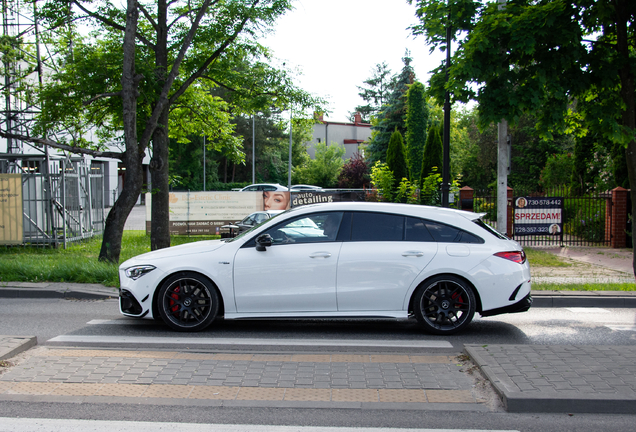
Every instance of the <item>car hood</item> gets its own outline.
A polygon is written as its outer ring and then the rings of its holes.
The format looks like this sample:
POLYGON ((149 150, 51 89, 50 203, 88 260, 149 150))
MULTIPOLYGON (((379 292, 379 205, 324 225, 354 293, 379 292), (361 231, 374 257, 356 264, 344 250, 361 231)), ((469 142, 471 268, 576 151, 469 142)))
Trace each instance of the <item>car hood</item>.
POLYGON ((221 240, 208 240, 206 241, 200 241, 171 247, 148 252, 134 257, 126 261, 119 266, 122 268, 126 268, 132 265, 149 263, 153 261, 195 254, 207 253, 223 247, 226 243, 221 240))

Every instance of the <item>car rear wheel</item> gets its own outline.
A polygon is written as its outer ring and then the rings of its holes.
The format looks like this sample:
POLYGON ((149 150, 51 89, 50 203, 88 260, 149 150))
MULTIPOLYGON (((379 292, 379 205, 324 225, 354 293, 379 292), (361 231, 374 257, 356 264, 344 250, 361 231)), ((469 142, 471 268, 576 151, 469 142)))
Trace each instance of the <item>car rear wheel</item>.
POLYGON ((425 282, 417 291, 414 297, 414 312, 417 319, 427 332, 434 334, 445 335, 452 334, 462 330, 470 323, 475 313, 476 301, 472 288, 463 280, 451 275, 436 277, 425 282))
POLYGON ((219 308, 219 298, 215 287, 209 279, 195 273, 180 272, 167 279, 160 288, 157 299, 159 314, 163 320, 168 326, 177 331, 197 331, 202 330, 209 326, 216 316, 219 308))

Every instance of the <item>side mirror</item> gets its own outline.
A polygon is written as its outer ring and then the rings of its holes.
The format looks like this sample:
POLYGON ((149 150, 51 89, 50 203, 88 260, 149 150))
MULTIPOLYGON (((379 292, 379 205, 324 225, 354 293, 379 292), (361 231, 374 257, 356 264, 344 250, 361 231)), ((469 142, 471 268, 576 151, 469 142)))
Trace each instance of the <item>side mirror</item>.
POLYGON ((259 251, 266 251, 266 247, 268 247, 272 245, 272 237, 268 234, 262 234, 256 238, 256 250, 259 251))

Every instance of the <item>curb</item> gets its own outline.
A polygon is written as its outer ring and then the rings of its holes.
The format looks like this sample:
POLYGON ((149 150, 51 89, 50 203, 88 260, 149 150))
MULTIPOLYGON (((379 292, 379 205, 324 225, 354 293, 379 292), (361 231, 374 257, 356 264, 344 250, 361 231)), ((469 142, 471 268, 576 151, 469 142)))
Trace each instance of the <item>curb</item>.
POLYGON ((15 356, 29 349, 37 344, 37 336, 0 336, 0 360, 4 360, 15 356))
POLYGON ((108 287, 98 284, 60 283, 40 283, 18 282, 0 282, 0 298, 49 298, 72 299, 100 299, 119 298, 118 288, 108 287))
POLYGON ((622 390, 610 393, 604 393, 600 391, 583 392, 570 390, 559 393, 555 393, 544 391, 522 391, 515 381, 516 375, 520 375, 502 369, 502 365, 497 360, 491 360, 486 356, 481 355, 484 347, 473 345, 464 345, 465 351, 471 359, 479 368, 501 398, 507 412, 526 413, 558 413, 633 414, 636 397, 633 392, 622 390))

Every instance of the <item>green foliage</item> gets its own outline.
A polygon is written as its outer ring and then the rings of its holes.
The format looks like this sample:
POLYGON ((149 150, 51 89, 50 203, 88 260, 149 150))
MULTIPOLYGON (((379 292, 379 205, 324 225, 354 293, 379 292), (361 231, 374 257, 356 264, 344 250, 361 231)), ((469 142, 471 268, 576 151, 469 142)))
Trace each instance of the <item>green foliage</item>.
POLYGON ((476 213, 486 213, 484 219, 491 221, 497 221, 497 204, 496 199, 491 201, 483 198, 475 198, 473 202, 473 211, 476 213))
POLYGON ((574 166, 574 162, 571 154, 561 154, 553 155, 549 157, 544 168, 541 173, 540 182, 544 188, 552 188, 562 186, 566 186, 570 183, 574 166))
POLYGON ((379 201, 392 202, 395 194, 395 178, 393 173, 387 164, 379 161, 377 161, 371 169, 371 183, 379 192, 379 201))
POLYGON ((443 145, 440 133, 440 128, 437 124, 432 124, 428 132, 426 143, 424 149, 420 172, 421 172, 420 183, 433 172, 442 170, 443 158, 443 145))
POLYGON ((372 128, 373 132, 367 148, 367 156, 371 162, 386 160, 388 147, 391 136, 396 128, 404 136, 406 132, 406 126, 405 122, 406 112, 406 94, 409 85, 415 81, 415 74, 411 64, 410 53, 407 51, 403 60, 404 65, 399 75, 392 78, 389 96, 385 103, 372 121, 372 128))
POLYGON ((422 160, 427 139, 427 130, 429 122, 429 110, 425 95, 425 90, 423 84, 419 82, 414 82, 409 88, 407 92, 406 132, 406 141, 407 159, 411 178, 415 181, 419 180, 422 167, 422 160))
POLYGON ((372 72, 373 76, 363 82, 363 87, 358 86, 359 96, 368 104, 355 107, 355 112, 360 112, 362 115, 363 122, 369 123, 372 116, 376 115, 387 99, 391 84, 391 71, 386 62, 376 65, 372 72))
POLYGON ((411 182, 406 178, 402 178, 399 184, 395 193, 395 198, 396 202, 406 203, 411 204, 419 204, 420 200, 419 197, 417 185, 411 182))
POLYGON ((393 173, 397 185, 398 179, 407 178, 409 177, 408 169, 406 161, 404 145, 402 136, 396 128, 391 137, 387 151, 386 161, 389 168, 393 173))
POLYGON ((338 177, 344 163, 342 158, 347 151, 343 146, 333 142, 328 146, 324 143, 317 143, 315 146, 315 158, 311 160, 304 166, 293 168, 292 175, 292 179, 293 183, 311 184, 327 188, 337 187, 338 177))

